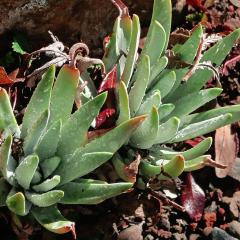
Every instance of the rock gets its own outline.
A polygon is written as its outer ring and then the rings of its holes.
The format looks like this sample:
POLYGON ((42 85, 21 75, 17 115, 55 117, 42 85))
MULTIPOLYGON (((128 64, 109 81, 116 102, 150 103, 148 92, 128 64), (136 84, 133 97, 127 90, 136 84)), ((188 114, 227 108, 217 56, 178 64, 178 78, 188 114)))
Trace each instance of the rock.
POLYGON ((236 221, 231 221, 233 222, 229 223, 229 227, 228 229, 231 234, 237 238, 240 239, 240 222, 239 222, 235 220, 236 221))
POLYGON ((212 233, 212 240, 238 240, 238 239, 233 237, 230 235, 225 231, 219 228, 215 227, 214 226, 212 233))
POLYGON ((196 240, 201 236, 198 234, 192 234, 189 236, 189 240, 196 240))
MULTIPOLYGON (((110 1, 102 0, 61 0, 57 1, 53 0, 2 0, 0 3, 0 12, 1 16, 0 25, 0 34, 6 33, 11 30, 24 32, 28 35, 34 44, 33 48, 38 48, 41 46, 46 45, 46 41, 50 41, 47 31, 50 30, 59 37, 59 39, 69 46, 78 41, 83 41, 92 48, 102 47, 102 40, 106 35, 111 33, 114 21, 118 14, 118 10, 110 1)), ((139 15, 141 20, 142 26, 148 26, 151 18, 151 15, 153 0, 148 1, 134 0, 124 0, 127 6, 129 6, 130 13, 135 13, 139 15)), ((3 40, 0 43, 0 52, 3 47, 3 40)))
POLYGON ((118 240, 143 240, 142 233, 142 226, 143 224, 142 223, 138 225, 134 225, 129 227, 125 229, 119 233, 118 240))

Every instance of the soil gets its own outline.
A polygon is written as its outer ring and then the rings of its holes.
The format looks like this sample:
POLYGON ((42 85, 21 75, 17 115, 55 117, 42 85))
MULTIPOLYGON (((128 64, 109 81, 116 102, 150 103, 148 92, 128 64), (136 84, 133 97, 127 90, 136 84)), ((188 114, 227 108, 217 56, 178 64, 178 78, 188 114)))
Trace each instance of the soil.
MULTIPOLYGON (((203 189, 206 199, 204 211, 201 216, 198 216, 194 219, 190 218, 188 214, 170 204, 166 204, 163 200, 160 200, 147 191, 133 190, 132 192, 124 194, 116 198, 108 200, 96 206, 72 206, 62 209, 65 215, 76 222, 76 231, 78 240, 142 240, 166 239, 183 240, 188 239, 192 240, 223 239, 240 239, 240 182, 230 177, 221 179, 216 177, 214 169, 210 168, 205 168, 191 174, 198 185, 203 189)), ((178 1, 175 10, 181 20, 173 27, 184 27, 190 29, 202 18, 205 21, 207 32, 224 34, 240 26, 240 8, 235 7, 229 0, 217 1, 209 1, 210 5, 205 13, 199 11, 199 7, 193 8, 189 7, 184 1, 178 1)), ((236 62, 235 67, 230 67, 227 73, 220 69, 220 81, 224 91, 218 99, 218 103, 223 106, 236 104, 240 104, 240 62, 236 62)), ((22 239, 25 239, 23 232, 32 232, 28 239, 35 240, 72 240, 72 235, 57 236, 42 229, 37 225, 30 226, 25 223, 30 219, 23 219, 22 239)), ((2 240, 17 239, 12 229, 11 217, 6 209, 2 208, 0 214, 0 231, 2 240)), ((181 193, 188 177, 185 173, 177 183, 170 181, 166 183, 170 189, 174 189, 177 197, 171 200, 181 205, 181 193)), ((19 102, 22 103, 15 108, 21 119, 21 111, 27 103, 32 92, 22 83, 16 85, 21 92, 19 102)), ((238 44, 234 49, 226 61, 230 59, 234 56, 240 55, 240 49, 238 44)), ((237 124, 237 131, 240 140, 240 128, 237 124)), ((214 155, 213 147, 209 152, 214 155)), ((213 81, 208 84, 215 84, 213 81)))

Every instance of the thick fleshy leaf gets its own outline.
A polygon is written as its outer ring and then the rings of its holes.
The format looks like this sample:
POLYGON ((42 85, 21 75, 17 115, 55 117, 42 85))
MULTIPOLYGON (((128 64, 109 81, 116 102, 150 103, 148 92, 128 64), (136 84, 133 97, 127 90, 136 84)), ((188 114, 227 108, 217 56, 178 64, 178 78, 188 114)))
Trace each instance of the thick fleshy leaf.
MULTIPOLYGON (((224 60, 231 50, 235 42, 239 39, 240 35, 240 29, 238 29, 233 32, 221 40, 216 44, 204 53, 203 57, 201 58, 201 62, 208 61, 209 61, 217 67, 221 65, 224 60)), ((184 96, 193 92, 199 91, 209 79, 213 76, 213 72, 211 70, 207 69, 198 69, 200 70, 196 70, 196 71, 193 75, 184 85, 180 86, 176 92, 174 92, 174 98, 175 100, 182 96, 184 96)))
POLYGON ((155 143, 155 139, 158 133, 159 125, 159 118, 157 108, 154 106, 153 106, 147 118, 136 130, 132 135, 130 139, 130 143, 131 145, 141 149, 147 149, 149 148, 155 143))
POLYGON ((191 174, 189 173, 185 182, 184 185, 181 197, 182 204, 184 207, 186 211, 192 219, 196 221, 200 220, 204 209, 205 203, 205 195, 203 191, 200 187, 195 181, 191 174))
POLYGON ((87 143, 87 132, 91 124, 98 114, 102 106, 106 99, 107 95, 106 93, 103 93, 91 100, 85 104, 77 111, 73 114, 71 116, 67 121, 62 128, 60 140, 58 146, 57 155, 61 157, 63 161, 64 161, 68 154, 72 154, 76 149, 83 145, 87 143))
POLYGON ((125 84, 122 80, 119 85, 119 90, 118 88, 119 94, 118 98, 119 104, 119 114, 117 122, 118 125, 125 121, 129 120, 130 118, 129 100, 128 95, 127 89, 125 84))
POLYGON ((192 63, 196 55, 200 44, 202 40, 203 34, 202 26, 199 24, 194 30, 192 34, 187 41, 176 50, 175 53, 182 61, 186 61, 187 62, 192 63))
POLYGON ((176 75, 174 71, 172 71, 167 73, 162 76, 160 75, 157 82, 151 89, 151 91, 158 90, 162 93, 161 94, 162 99, 170 92, 176 80, 176 75))
POLYGON ((28 156, 22 160, 18 166, 15 171, 15 177, 18 183, 25 189, 29 189, 30 185, 31 182, 35 172, 37 169, 39 161, 39 159, 37 155, 30 155, 28 156))
POLYGON ((48 124, 49 127, 55 122, 61 119, 63 124, 64 124, 70 115, 72 110, 77 88, 79 82, 79 78, 80 74, 78 69, 67 65, 64 65, 59 72, 55 83, 53 88, 52 93, 50 104, 50 116, 48 124), (64 99, 63 101, 63 97, 64 95, 64 99))
POLYGON ((185 162, 185 166, 184 171, 186 172, 190 172, 201 169, 202 168, 206 166, 208 166, 207 163, 210 158, 211 160, 211 155, 205 155, 201 156, 198 156, 198 157, 185 162))
POLYGON ((166 40, 166 34, 164 29, 162 25, 156 20, 152 22, 151 23, 147 37, 142 52, 143 55, 148 55, 150 59, 150 65, 151 67, 154 66, 157 61, 161 56, 165 46, 166 40))
POLYGON ((160 91, 156 90, 157 91, 152 92, 150 96, 144 100, 142 104, 140 106, 138 111, 136 115, 138 116, 144 114, 150 113, 151 110, 154 105, 158 109, 161 104, 161 96, 160 91))
POLYGON ((24 216, 28 214, 28 210, 29 210, 26 205, 26 201, 24 196, 22 192, 18 192, 14 194, 10 196, 9 195, 6 201, 6 204, 9 209, 16 214, 22 216, 24 216))
POLYGON ((59 157, 55 156, 56 157, 51 157, 53 158, 46 159, 40 163, 44 178, 46 178, 50 176, 56 169, 59 165, 61 160, 59 157))
POLYGON ((117 66, 115 65, 111 71, 106 75, 100 86, 98 91, 99 93, 110 89, 115 89, 116 87, 117 71, 117 66))
POLYGON ((49 108, 52 88, 55 76, 55 67, 53 64, 45 74, 44 74, 42 79, 37 86, 34 92, 28 105, 25 113, 24 114, 23 121, 21 129, 21 138, 25 138, 29 129, 32 129, 33 125, 36 121, 42 114, 45 111, 49 108))
POLYGON ((166 122, 160 125, 158 131, 157 135, 155 139, 155 144, 165 143, 170 141, 175 136, 177 132, 179 127, 180 121, 178 118, 174 117, 172 117, 166 122))
POLYGON ((60 136, 62 124, 61 120, 59 120, 53 124, 44 135, 41 136, 37 145, 35 146, 34 151, 38 156, 40 161, 44 159, 49 159, 47 158, 53 157, 57 150, 58 143, 60 136))
POLYGON ((151 68, 150 75, 150 77, 148 87, 148 89, 152 87, 153 84, 154 86, 154 83, 158 81, 157 78, 158 75, 164 70, 168 63, 168 58, 165 56, 162 57, 161 56, 151 68))
POLYGON ((95 169, 108 160, 123 144, 127 142, 132 133, 144 120, 147 116, 141 116, 129 120, 121 124, 117 127, 110 131, 100 137, 93 140, 84 147, 76 151, 72 157, 68 162, 61 162, 60 166, 57 169, 55 173, 56 174, 61 176, 61 184, 68 182, 76 178, 84 175, 95 169), (86 163, 84 165, 82 161, 86 163))
POLYGON ((131 188, 133 184, 131 183, 117 183, 109 184, 104 182, 102 183, 85 183, 71 182, 66 184, 59 188, 60 190, 64 191, 64 196, 60 201, 60 203, 67 204, 97 204, 109 198, 114 197, 126 191, 131 188))
POLYGON ((120 39, 118 33, 120 30, 120 18, 118 17, 115 22, 113 32, 111 35, 110 39, 105 48, 105 52, 104 55, 103 60, 106 70, 106 72, 108 72, 113 68, 117 61, 120 54, 118 43, 120 39))
POLYGON ((40 194, 31 192, 25 192, 25 195, 27 199, 35 205, 39 207, 47 207, 53 205, 58 202, 64 196, 64 192, 59 190, 54 190, 44 193, 40 194))
POLYGON ((161 104, 158 109, 159 117, 160 122, 162 119, 166 117, 174 110, 175 106, 172 104, 161 104))
POLYGON ((75 223, 70 221, 69 221, 62 216, 60 212, 55 205, 50 207, 39 208, 37 207, 32 208, 31 212, 37 221, 44 227, 48 230, 55 233, 62 234, 72 231, 74 236, 75 234, 75 223))
POLYGON ((37 169, 34 174, 32 179, 31 184, 39 184, 40 182, 43 178, 43 177, 39 170, 41 169, 37 169))
POLYGON ((232 105, 234 106, 229 106, 217 108, 207 111, 199 113, 192 114, 184 117, 181 120, 181 129, 182 127, 182 126, 186 126, 190 124, 199 122, 203 121, 225 114, 229 113, 233 116, 232 117, 227 124, 230 124, 240 120, 240 105, 232 105))
POLYGON ((10 134, 5 140, 1 146, 0 149, 0 168, 2 176, 12 185, 14 185, 15 179, 15 169, 17 164, 13 157, 12 158, 11 153, 12 137, 10 134))
MULTIPOLYGON (((150 37, 152 34, 153 29, 156 22, 157 21, 161 24, 165 32, 165 39, 164 47, 162 50, 163 54, 168 45, 168 41, 170 33, 171 27, 172 9, 171 0, 154 0, 153 10, 152 17, 148 33, 147 38, 151 38, 150 37)), ((155 43, 158 44, 160 43, 155 43)))
POLYGON ((119 12, 118 20, 119 18, 120 20, 120 25, 119 29, 115 29, 118 35, 118 43, 119 49, 125 52, 127 51, 130 41, 131 37, 132 27, 132 21, 129 15, 129 12, 127 6, 120 0, 112 0, 113 4, 118 8, 119 12))
POLYGON ((7 137, 9 134, 13 134, 17 137, 21 136, 20 135, 20 130, 16 120, 14 116, 10 101, 7 93, 5 89, 1 88, 0 89, 0 129, 2 133, 3 137, 7 137))
POLYGON ((46 192, 53 189, 54 188, 60 183, 60 176, 56 175, 55 176, 51 177, 53 178, 47 179, 41 183, 37 185, 32 186, 33 189, 37 192, 46 192))
POLYGON ((82 149, 78 149, 74 154, 65 164, 61 164, 57 170, 56 171, 57 174, 61 176, 61 185, 65 183, 73 180, 79 177, 81 177, 91 172, 111 158, 114 154, 110 152, 98 152, 86 153, 84 154, 82 149))
POLYGON ((4 178, 0 178, 0 207, 4 206, 6 205, 6 201, 8 194, 10 190, 10 186, 6 181, 4 178))
POLYGON ((135 116, 140 106, 142 101, 145 94, 145 90, 146 90, 150 75, 150 60, 148 56, 147 55, 143 55, 141 59, 135 74, 134 77, 135 82, 129 93, 129 103, 131 116, 135 116))
POLYGON ((221 169, 217 168, 215 169, 217 177, 222 178, 226 177, 232 168, 237 158, 239 149, 239 141, 237 132, 232 131, 231 125, 227 125, 225 126, 220 128, 216 130, 215 137, 215 161, 220 164, 227 166, 225 169, 221 169))
POLYGON ((185 161, 190 160, 202 155, 203 154, 208 151, 208 150, 211 146, 212 142, 212 138, 210 137, 208 137, 194 147, 187 150, 183 152, 179 152, 164 150, 160 150, 163 159, 171 159, 172 157, 180 154, 181 155, 185 158, 185 161))
POLYGON ((133 14, 132 25, 132 31, 131 38, 128 55, 127 56, 125 65, 121 79, 126 85, 127 87, 131 78, 134 68, 136 62, 138 46, 139 46, 140 32, 140 26, 139 19, 137 15, 133 14))
POLYGON ((161 160, 161 164, 157 165, 153 165, 145 161, 142 161, 140 165, 140 173, 144 176, 152 177, 157 176, 159 180, 163 180, 168 179, 172 177, 173 178, 178 177, 184 170, 184 160, 183 156, 179 155, 178 155, 169 160, 161 160))
POLYGON ((211 89, 201 90, 201 91, 189 94, 187 96, 183 96, 182 98, 178 100, 174 103, 175 107, 175 108, 172 112, 169 117, 172 116, 181 117, 190 113, 197 109, 201 106, 215 98, 222 93, 222 89, 218 88, 213 88, 211 89))
POLYGON ((41 136, 46 130, 46 129, 48 122, 49 117, 49 113, 50 112, 46 111, 42 113, 42 114, 32 127, 32 129, 29 129, 29 130, 28 134, 24 140, 23 148, 24 150, 25 155, 28 155, 33 153, 35 147, 38 143, 39 140, 41 136))
POLYGON ((198 136, 203 135, 223 126, 227 124, 230 120, 232 116, 231 114, 225 114, 217 117, 212 118, 208 120, 203 121, 196 123, 191 124, 184 128, 179 131, 178 132, 175 137, 170 141, 172 142, 178 142, 193 138, 198 136))

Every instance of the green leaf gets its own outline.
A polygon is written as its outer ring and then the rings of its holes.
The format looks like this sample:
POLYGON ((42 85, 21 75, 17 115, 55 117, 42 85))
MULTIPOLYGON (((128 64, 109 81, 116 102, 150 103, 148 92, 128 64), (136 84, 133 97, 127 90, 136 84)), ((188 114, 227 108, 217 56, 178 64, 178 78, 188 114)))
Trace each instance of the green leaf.
MULTIPOLYGON (((233 32, 221 40, 216 44, 204 53, 203 57, 201 58, 201 62, 208 61, 209 61, 217 67, 221 65, 224 60, 231 50, 235 42, 239 39, 240 35, 240 29, 238 29, 233 32)), ((207 69, 198 69, 193 75, 186 83, 179 87, 177 91, 174 94, 175 99, 177 99, 182 96, 184 96, 190 93, 195 92, 200 90, 209 79, 213 76, 213 72, 211 70, 207 69)))
POLYGON ((211 118, 216 117, 220 115, 228 113, 232 114, 232 117, 227 124, 230 124, 240 120, 240 105, 232 105, 234 106, 229 106, 216 108, 211 110, 199 113, 192 114, 184 117, 180 120, 184 122, 181 123, 182 126, 180 127, 187 125, 198 122, 207 120, 211 118))
POLYGON ((15 183, 15 176, 14 172, 17 164, 13 157, 12 158, 11 153, 12 137, 10 134, 5 140, 1 146, 0 149, 0 169, 3 177, 12 185, 16 184, 15 183))
POLYGON ((193 138, 198 136, 203 135, 223 126, 228 124, 228 123, 231 119, 232 115, 230 114, 226 114, 216 117, 212 118, 207 120, 191 124, 184 128, 179 131, 178 132, 175 137, 170 141, 172 142, 178 142, 193 138))
POLYGON ((15 40, 12 42, 12 47, 13 51, 22 55, 26 53, 23 49, 19 42, 15 40))
POLYGON ((124 82, 122 80, 119 85, 118 93, 119 93, 118 99, 119 103, 119 114, 117 122, 117 125, 121 124, 121 123, 130 119, 130 115, 129 102, 128 94, 126 86, 124 82))
POLYGON ((150 96, 144 100, 139 109, 136 115, 140 115, 145 114, 150 112, 153 106, 157 107, 155 108, 159 108, 159 107, 161 103, 161 98, 160 91, 156 90, 157 91, 152 92, 150 96))
POLYGON ((23 147, 25 155, 28 155, 33 153, 35 147, 38 143, 41 136, 46 130, 46 129, 48 122, 49 117, 49 113, 50 112, 46 111, 42 113, 42 114, 36 121, 34 124, 30 130, 29 128, 28 134, 24 140, 23 147))
POLYGON ((34 174, 32 179, 31 184, 37 184, 41 181, 43 177, 39 170, 41 169, 37 170, 39 169, 37 169, 34 174))
POLYGON ((1 88, 0 89, 0 129, 2 133, 2 137, 6 137, 10 134, 12 134, 19 138, 20 135, 20 130, 14 115, 8 95, 5 89, 1 88))
POLYGON ((67 65, 64 65, 61 69, 58 75, 52 91, 52 93, 50 105, 50 117, 49 121, 48 126, 50 126, 55 122, 61 119, 63 124, 64 124, 69 117, 71 113, 76 93, 76 89, 78 85, 79 81, 79 72, 77 68, 74 68, 67 65))
POLYGON ((5 206, 6 204, 6 200, 9 193, 10 187, 10 186, 6 181, 4 178, 0 178, 0 207, 5 206))
POLYGON ((75 179, 79 177, 81 177, 91 172, 111 158, 114 154, 110 152, 101 152, 83 153, 83 149, 78 149, 73 155, 65 164, 60 164, 55 173, 61 176, 61 182, 60 184, 62 185, 75 179))
POLYGON ((142 51, 142 56, 144 55, 148 55, 150 59, 150 65, 151 67, 155 65, 155 64, 161 56, 165 46, 166 40, 166 34, 164 29, 160 22, 159 23, 156 19, 155 21, 152 21, 149 29, 147 37, 145 42, 144 47, 142 51))
POLYGON ((174 116, 179 117, 179 118, 192 112, 202 106, 206 103, 214 99, 219 95, 221 94, 222 90, 223 89, 217 88, 212 88, 210 89, 202 90, 198 92, 191 93, 181 98, 174 103, 175 107, 175 108, 172 112, 169 117, 174 116))
POLYGON ((177 155, 182 155, 185 159, 185 161, 190 160, 196 158, 201 155, 208 151, 212 144, 212 138, 210 137, 208 137, 192 148, 183 152, 178 152, 166 150, 160 150, 160 152, 162 156, 163 159, 165 159, 169 160, 173 157, 177 155))
POLYGON ((61 120, 59 120, 53 124, 48 130, 46 133, 41 136, 39 140, 37 145, 34 147, 34 151, 38 156, 40 161, 44 159, 47 159, 54 156, 57 150, 58 144, 60 137, 61 130, 62 124, 61 120))
POLYGON ((185 162, 185 166, 184 170, 185 172, 189 172, 201 169, 202 168, 205 166, 205 161, 210 158, 211 160, 211 155, 203 155, 185 162))
POLYGON ((43 173, 44 178, 47 178, 48 177, 56 170, 60 163, 61 159, 59 157, 55 156, 56 157, 51 157, 53 158, 46 159, 40 163, 41 168, 43 173))
POLYGON ((203 34, 202 26, 200 23, 194 30, 194 31, 187 41, 176 50, 174 51, 177 56, 183 61, 190 63, 192 63, 196 55, 200 44, 202 40, 203 34))
POLYGON ((165 32, 165 37, 164 48, 162 52, 164 52, 167 47, 170 33, 171 27, 171 21, 172 11, 171 0, 154 0, 153 10, 152 17, 148 33, 147 37, 148 39, 151 35, 154 27, 155 22, 158 21, 162 26, 165 32))
POLYGON ((145 90, 146 90, 149 79, 150 73, 150 60, 148 56, 147 55, 143 55, 141 58, 141 59, 135 74, 134 77, 135 81, 134 84, 129 93, 129 103, 131 116, 135 116, 135 115, 138 110, 140 106, 142 101, 145 94, 145 90))
POLYGON ((158 133, 159 123, 159 118, 157 108, 154 106, 153 106, 149 115, 145 121, 140 125, 132 135, 130 139, 130 143, 131 145, 141 149, 147 149, 151 147, 154 144, 155 140, 156 137, 158 133))
POLYGON ((115 153, 123 144, 127 142, 133 131, 142 123, 146 116, 141 116, 129 120, 121 124, 112 130, 100 137, 95 139, 89 143, 84 147, 76 151, 70 159, 66 162, 61 162, 60 166, 57 169, 55 173, 56 174, 61 176, 61 184, 63 184, 92 171, 98 167, 112 157, 113 153, 115 153))
POLYGON ((51 93, 55 75, 55 65, 52 65, 47 72, 43 75, 42 79, 37 86, 34 92, 28 105, 27 106, 26 112, 24 113, 23 122, 21 129, 21 138, 25 138, 28 132, 33 126, 36 121, 36 119, 39 119, 42 114, 49 108, 50 102, 51 93))
POLYGON ((19 184, 20 185, 25 189, 29 189, 30 185, 31 182, 35 172, 37 169, 39 161, 39 159, 37 155, 30 155, 28 156, 22 160, 18 166, 15 171, 16 176, 15 177, 19 184))
POLYGON ((144 176, 150 177, 154 177, 157 176, 159 180, 164 180, 169 179, 169 177, 175 178, 179 176, 184 170, 184 157, 180 155, 178 155, 169 160, 170 161, 165 161, 161 160, 161 163, 163 163, 159 166, 153 165, 145 161, 141 161, 140 168, 140 174, 144 176))
POLYGON ((57 155, 61 157, 64 162, 67 159, 69 154, 71 154, 78 148, 83 145, 87 143, 87 132, 91 124, 95 118, 98 114, 107 97, 107 93, 102 93, 82 106, 73 114, 71 116, 66 122, 62 128, 60 140, 58 146, 57 155))
POLYGON ((163 118, 165 118, 174 110, 175 106, 172 104, 161 104, 158 109, 159 119, 160 122, 163 118))
POLYGON ((166 122, 160 125, 158 131, 157 136, 155 140, 155 144, 165 143, 168 142, 175 136, 177 132, 179 127, 180 121, 178 118, 174 117, 172 117, 166 122))
POLYGON ((22 192, 18 192, 13 195, 9 196, 6 201, 6 204, 9 209, 16 214, 22 216, 24 216, 28 214, 28 210, 26 206, 26 203, 25 198, 22 192))
POLYGON ((48 207, 40 208, 36 207, 32 208, 31 212, 36 220, 45 228, 50 231, 59 234, 63 234, 74 230, 74 222, 69 221, 64 218, 59 211, 56 206, 50 206, 52 207, 48 207))
POLYGON ((118 44, 119 40, 119 36, 117 33, 119 32, 120 26, 120 18, 118 17, 115 22, 113 32, 111 35, 110 41, 109 42, 106 47, 105 53, 103 59, 103 60, 106 70, 107 73, 111 70, 116 63, 119 55, 120 55, 120 52, 118 44))
POLYGON ((51 177, 53 178, 47 179, 41 183, 37 185, 32 186, 33 189, 37 192, 46 192, 53 189, 54 188, 60 183, 60 176, 56 175, 55 176, 51 177))
POLYGON ((29 192, 25 192, 26 198, 35 205, 39 207, 47 207, 53 205, 58 202, 64 196, 64 192, 59 190, 53 190, 45 193, 40 194, 29 192))
POLYGON ((172 71, 158 77, 158 81, 156 83, 151 89, 151 91, 160 90, 162 99, 170 92, 176 80, 176 75, 174 71, 172 71))
POLYGON ((59 201, 63 204, 96 204, 100 203, 109 198, 115 197, 116 196, 126 191, 131 188, 133 184, 131 183, 115 183, 111 184, 103 183, 84 183, 70 182, 60 187, 60 190, 64 191, 64 197, 59 201))
POLYGON ((148 88, 151 88, 153 84, 159 80, 157 79, 156 79, 160 73, 164 70, 168 63, 168 58, 165 56, 162 57, 161 56, 151 68, 150 75, 149 83, 148 84, 148 88))
POLYGON ((138 46, 139 46, 140 32, 141 31, 140 26, 139 19, 137 15, 133 14, 132 31, 131 38, 128 55, 127 56, 123 73, 121 77, 121 79, 128 87, 128 84, 131 78, 134 68, 136 62, 138 46))

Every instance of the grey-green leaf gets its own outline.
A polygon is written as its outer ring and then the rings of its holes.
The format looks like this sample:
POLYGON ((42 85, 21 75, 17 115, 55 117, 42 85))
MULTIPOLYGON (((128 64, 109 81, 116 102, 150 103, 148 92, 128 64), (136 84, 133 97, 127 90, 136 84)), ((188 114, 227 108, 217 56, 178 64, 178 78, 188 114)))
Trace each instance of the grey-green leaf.
POLYGON ((47 179, 41 183, 37 185, 32 186, 33 189, 37 192, 46 192, 53 189, 54 188, 60 183, 60 176, 56 175, 55 176, 51 177, 53 178, 47 179))
POLYGON ((135 116, 135 115, 139 108, 145 94, 150 75, 150 60, 148 56, 147 55, 143 55, 141 59, 135 74, 134 77, 135 82, 129 93, 129 103, 131 116, 135 116))
POLYGON ((22 160, 18 166, 15 171, 15 177, 19 184, 20 185, 25 189, 29 189, 30 185, 31 182, 35 172, 37 169, 39 161, 39 159, 37 155, 30 155, 28 156, 22 160))
POLYGON ((39 207, 47 207, 53 205, 58 202, 64 196, 64 192, 60 190, 53 190, 48 192, 40 194, 31 192, 25 192, 25 195, 27 199, 35 205, 39 207))
POLYGON ((52 65, 47 72, 43 75, 42 79, 37 86, 34 92, 28 105, 27 106, 26 112, 24 114, 23 121, 21 129, 21 138, 25 138, 29 129, 32 129, 33 125, 36 121, 42 114, 45 111, 49 108, 52 88, 55 76, 55 67, 56 66, 52 65))
POLYGON ((227 124, 231 119, 232 115, 230 114, 226 114, 216 117, 212 118, 207 120, 191 124, 184 128, 179 131, 176 135, 171 141, 172 142, 178 142, 193 138, 198 136, 203 135, 210 132, 227 124))
POLYGON ((61 200, 60 202, 64 204, 97 204, 109 198, 114 197, 126 191, 131 188, 133 184, 131 183, 115 183, 111 184, 103 183, 84 183, 70 182, 60 187, 60 190, 64 191, 64 196, 61 200))
POLYGON ((57 150, 58 142, 59 142, 62 124, 61 120, 59 120, 53 124, 52 125, 47 131, 44 135, 41 136, 38 143, 34 148, 34 152, 38 155, 40 161, 54 156, 57 150))
POLYGON ((103 93, 91 100, 85 104, 69 118, 63 126, 60 139, 58 146, 57 153, 63 160, 67 159, 67 155, 71 154, 78 148, 83 145, 87 143, 87 132, 91 124, 95 118, 98 114, 102 106, 106 99, 107 95, 106 93, 103 93))

